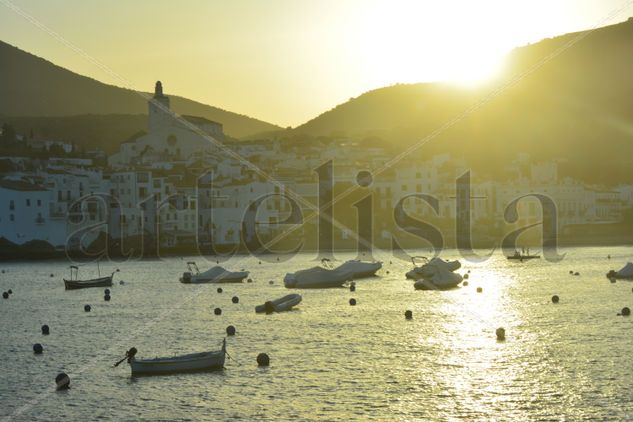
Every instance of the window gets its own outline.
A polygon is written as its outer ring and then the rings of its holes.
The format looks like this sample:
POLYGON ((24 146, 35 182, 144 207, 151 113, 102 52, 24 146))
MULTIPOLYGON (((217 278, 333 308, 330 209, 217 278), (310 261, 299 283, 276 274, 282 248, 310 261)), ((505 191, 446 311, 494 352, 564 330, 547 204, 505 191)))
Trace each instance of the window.
POLYGON ((37 206, 40 207, 41 207, 42 204, 41 199, 37 199, 37 206))
POLYGON ((10 221, 15 221, 14 214, 10 214, 10 221))
POLYGON ((10 200, 9 209, 13 211, 15 209, 15 205, 14 200, 10 200))
POLYGON ((26 199, 26 206, 29 207, 30 207, 31 203, 30 199, 26 199))

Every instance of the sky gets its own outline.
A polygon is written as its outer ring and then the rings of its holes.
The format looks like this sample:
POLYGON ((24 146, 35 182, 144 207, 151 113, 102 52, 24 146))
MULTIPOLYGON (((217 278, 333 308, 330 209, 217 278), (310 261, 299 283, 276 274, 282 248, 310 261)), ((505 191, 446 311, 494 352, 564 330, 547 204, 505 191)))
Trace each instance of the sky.
POLYGON ((633 14, 632 0, 435 0, 431 1, 313 0, 132 0, 91 1, 85 0, 0 0, 0 40, 78 73, 115 85, 150 92, 156 80, 162 80, 166 95, 178 95, 284 126, 296 126, 366 91, 396 83, 446 81, 462 84, 472 84, 490 77, 501 68, 504 55, 513 48, 557 35, 620 22, 633 14), (68 45, 82 49, 84 55, 68 45))

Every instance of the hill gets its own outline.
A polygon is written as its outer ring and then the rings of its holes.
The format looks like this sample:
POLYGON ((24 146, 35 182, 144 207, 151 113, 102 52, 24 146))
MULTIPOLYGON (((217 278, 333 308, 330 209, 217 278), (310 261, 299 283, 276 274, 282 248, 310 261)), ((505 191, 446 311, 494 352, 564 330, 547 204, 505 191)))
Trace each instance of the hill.
POLYGON ((438 152, 451 152, 465 157, 477 168, 493 173, 519 152, 529 153, 536 159, 565 158, 563 166, 565 173, 588 181, 610 183, 633 181, 628 157, 633 153, 633 75, 633 18, 625 22, 591 31, 564 35, 515 49, 508 55, 502 76, 485 86, 469 89, 437 83, 397 85, 373 90, 336 107, 288 132, 286 136, 310 135, 315 136, 347 135, 360 138, 380 136, 389 144, 397 144, 402 149, 424 138, 472 106, 476 109, 415 152, 415 156, 423 157, 438 152), (498 96, 486 101, 491 92, 505 86, 498 96))
MULTIPOLYGON (((131 115, 131 116, 117 118, 110 116, 109 121, 113 123, 121 121, 124 126, 141 118, 132 116, 148 113, 146 100, 132 90, 105 84, 90 78, 79 75, 43 59, 0 41, 0 114, 4 119, 12 117, 54 117, 51 124, 57 122, 57 117, 67 117, 62 121, 73 121, 69 116, 86 115, 131 115)), ((172 108, 179 114, 200 116, 222 123, 226 134, 237 138, 255 133, 281 129, 279 127, 250 117, 235 113, 170 94, 172 108)), ((102 134, 109 141, 117 144, 128 136, 140 130, 146 129, 146 121, 142 121, 142 125, 135 125, 134 129, 122 139, 118 137, 118 131, 102 134)), ((70 138, 78 137, 71 131, 62 133, 70 138)), ((148 81, 148 87, 153 87, 154 81, 148 81)), ((39 119, 37 123, 44 124, 46 119, 39 119)), ((60 126, 55 126, 51 131, 57 131, 60 126)), ((86 120, 85 116, 78 120, 86 120)))

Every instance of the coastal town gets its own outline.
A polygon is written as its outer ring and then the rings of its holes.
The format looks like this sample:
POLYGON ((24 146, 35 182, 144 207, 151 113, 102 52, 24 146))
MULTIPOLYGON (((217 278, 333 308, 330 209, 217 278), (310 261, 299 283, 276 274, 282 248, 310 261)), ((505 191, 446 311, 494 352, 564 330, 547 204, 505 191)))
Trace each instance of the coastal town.
MULTIPOLYGON (((455 235, 455 221, 468 217, 473 237, 488 240, 506 228, 536 224, 542 220, 542 205, 533 194, 545 195, 556 204, 558 230, 563 236, 566 230, 583 230, 590 234, 623 221, 633 205, 633 185, 593 186, 560 173, 558 161, 536 162, 525 154, 502 166, 504 177, 493 179, 480 176, 461 158, 445 154, 426 156, 420 151, 405 157, 392 166, 390 154, 381 147, 359 146, 354 139, 332 139, 325 142, 292 142, 281 140, 227 140, 221 124, 201 117, 175 115, 159 81, 148 101, 148 130, 122 141, 116 153, 109 155, 97 150, 76 154, 74 145, 62 139, 33 139, 26 134, 18 134, 5 124, 1 138, 28 145, 28 151, 47 151, 45 159, 36 154, 6 155, 0 157, 0 235, 4 248, 36 242, 56 251, 80 250, 106 238, 104 243, 143 238, 159 249, 190 250, 206 246, 211 251, 236 247, 260 238, 258 245, 276 239, 291 246, 317 232, 318 219, 309 216, 320 209, 324 185, 333 187, 333 237, 335 247, 352 248, 358 243, 360 205, 355 202, 370 196, 369 207, 373 216, 371 244, 387 246, 400 236, 407 237, 406 228, 396 223, 398 211, 416 220, 431 222, 450 238, 455 235), (524 195, 518 203, 518 220, 509 222, 505 216, 508 205, 524 195), (466 196, 458 195, 460 184, 466 183, 466 196), (298 226, 285 235, 290 226, 298 226)), ((404 243, 409 246, 426 245, 414 236, 404 243)))

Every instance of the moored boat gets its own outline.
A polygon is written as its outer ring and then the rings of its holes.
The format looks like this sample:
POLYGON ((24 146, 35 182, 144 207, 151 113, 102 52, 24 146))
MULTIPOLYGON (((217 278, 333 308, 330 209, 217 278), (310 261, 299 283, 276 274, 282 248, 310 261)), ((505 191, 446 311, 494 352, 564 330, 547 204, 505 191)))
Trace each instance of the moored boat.
MULTIPOLYGON (((287 273, 284 279, 284 285, 288 288, 328 288, 341 287, 345 282, 353 279, 353 271, 327 268, 316 266, 308 269, 298 271, 294 273, 287 273)), ((328 265, 328 260, 322 260, 323 265, 328 265)))
POLYGON ((268 301, 262 305, 259 305, 255 307, 256 313, 268 313, 288 311, 298 304, 302 301, 302 296, 298 294, 290 294, 280 298, 270 301, 268 301))
POLYGON ((192 261, 186 263, 189 271, 183 273, 183 275, 179 281, 185 284, 208 283, 241 283, 244 279, 248 277, 249 273, 248 271, 243 271, 235 272, 229 271, 220 266, 215 266, 208 270, 201 273, 196 263, 192 261))
POLYGON ((352 278, 357 279, 375 276, 377 271, 382 268, 382 262, 368 262, 357 260, 349 260, 337 267, 336 270, 343 271, 352 271, 352 278))
POLYGON ((525 254, 518 251, 515 251, 513 255, 508 255, 505 257, 509 260, 518 260, 522 262, 522 261, 534 259, 539 259, 540 255, 529 254, 525 254))
MULTIPOLYGON (((461 267, 461 263, 457 260, 453 261, 445 261, 439 258, 434 258, 420 266, 415 266, 413 270, 409 271, 406 275, 407 278, 417 280, 414 284, 415 289, 420 290, 442 290, 456 287, 463 279, 461 275, 453 272, 461 267)), ((412 258, 412 262, 415 264, 415 258, 412 258)))
POLYGON ((126 357, 114 365, 116 366, 126 359, 130 365, 133 376, 138 376, 161 375, 178 373, 210 371, 222 369, 224 367, 226 352, 226 341, 224 339, 221 350, 198 353, 169 357, 162 357, 150 359, 136 359, 136 349, 132 348, 126 353, 126 357))
POLYGON ((66 290, 80 289, 84 288, 97 287, 105 287, 112 286, 112 282, 114 273, 118 271, 118 269, 114 272, 108 276, 100 277, 92 279, 80 280, 78 278, 78 266, 70 266, 70 279, 63 279, 66 290))
POLYGON ((611 270, 606 274, 607 278, 612 279, 633 280, 633 263, 628 262, 625 266, 618 271, 611 270))

